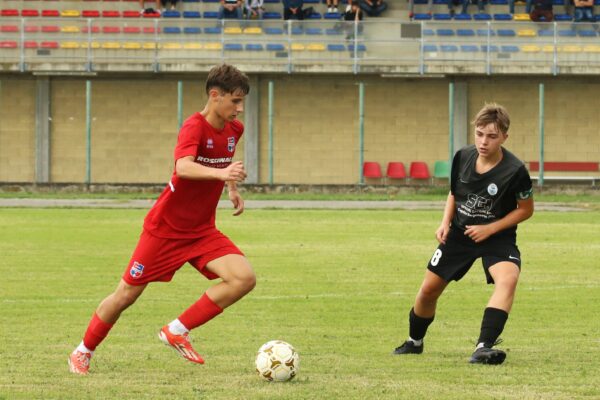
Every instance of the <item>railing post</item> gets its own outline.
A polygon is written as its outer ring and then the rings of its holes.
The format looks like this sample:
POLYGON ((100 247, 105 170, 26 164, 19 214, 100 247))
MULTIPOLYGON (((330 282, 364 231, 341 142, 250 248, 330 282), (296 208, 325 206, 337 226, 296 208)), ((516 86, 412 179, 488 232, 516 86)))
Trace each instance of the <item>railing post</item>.
POLYGON ((425 70, 424 61, 424 22, 422 21, 420 22, 421 34, 420 43, 419 64, 419 71, 420 75, 423 75, 425 70))

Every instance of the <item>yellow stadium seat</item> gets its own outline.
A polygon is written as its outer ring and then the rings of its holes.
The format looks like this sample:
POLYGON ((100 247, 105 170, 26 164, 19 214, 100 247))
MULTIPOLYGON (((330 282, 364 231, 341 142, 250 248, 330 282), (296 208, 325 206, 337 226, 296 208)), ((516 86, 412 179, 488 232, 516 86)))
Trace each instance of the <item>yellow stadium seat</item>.
POLYGON ((80 32, 80 28, 76 26, 65 26, 61 27, 61 32, 66 33, 76 33, 80 32))
POLYGON ((585 47, 584 45, 583 51, 586 52, 596 53, 600 52, 600 46, 598 45, 586 45, 585 47))
POLYGON ((578 53, 582 51, 582 47, 577 45, 566 45, 559 49, 563 52, 570 53, 578 53))
POLYGON ((142 48, 142 47, 141 43, 135 42, 125 42, 122 47, 124 49, 133 50, 137 50, 142 48))
POLYGON ((63 49, 76 49, 80 48, 80 46, 78 42, 62 42, 59 46, 63 49))
POLYGON ((207 43, 204 45, 204 49, 209 50, 221 50, 222 48, 222 44, 220 43, 207 43))
POLYGON ((192 50, 196 50, 204 48, 202 47, 204 46, 200 43, 185 43, 183 47, 185 49, 192 50))
POLYGON ((99 42, 91 42, 90 46, 88 46, 88 42, 84 42, 82 43, 81 44, 81 48, 86 48, 91 47, 93 49, 99 49, 101 47, 99 42))
POLYGON ((521 29, 517 31, 517 36, 522 37, 532 37, 536 36, 536 31, 532 29, 521 29))
POLYGON ((544 45, 542 49, 543 52, 554 52, 554 46, 552 45, 544 45))
POLYGON ((301 43, 292 43, 291 47, 292 51, 300 51, 305 50, 305 45, 301 43))
POLYGON ((245 29, 244 29, 243 33, 246 34, 262 34, 263 32, 261 28, 259 27, 249 27, 245 29))
POLYGON ((536 45, 525 45, 521 46, 521 51, 529 53, 534 53, 542 51, 540 50, 542 49, 538 46, 536 45))
POLYGON ((80 16, 80 12, 77 10, 64 10, 62 11, 61 12, 61 17, 78 17, 80 16))
POLYGON ((227 34, 240 34, 242 33, 242 29, 239 27, 228 27, 224 29, 224 33, 227 34))
POLYGON ((152 50, 156 49, 156 43, 152 42, 147 42, 143 44, 142 48, 146 50, 152 50))
POLYGON ((121 48, 121 44, 118 42, 104 42, 101 47, 104 49, 119 49, 121 48))
POLYGON ((513 20, 516 21, 530 21, 530 17, 529 14, 525 14, 525 13, 523 14, 514 14, 513 16, 513 20))
POLYGON ((318 43, 310 43, 312 44, 308 44, 306 49, 310 51, 324 51, 326 47, 324 44, 318 43))
POLYGON ((182 48, 181 44, 179 43, 172 42, 168 42, 163 44, 162 45, 161 49, 173 50, 177 50, 182 48))

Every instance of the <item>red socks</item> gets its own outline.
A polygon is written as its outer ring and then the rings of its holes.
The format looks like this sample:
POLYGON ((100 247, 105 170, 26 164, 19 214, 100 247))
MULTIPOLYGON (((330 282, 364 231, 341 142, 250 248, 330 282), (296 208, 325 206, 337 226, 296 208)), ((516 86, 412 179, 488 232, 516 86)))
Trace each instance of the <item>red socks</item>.
POLYGON ((109 324, 101 320, 95 312, 89 324, 83 339, 84 344, 89 350, 94 351, 96 348, 104 339, 108 334, 110 330, 113 326, 113 324, 109 324))
POLYGON ((189 331, 199 326, 204 324, 224 311, 208 297, 205 293, 197 302, 192 305, 178 317, 179 320, 189 331))

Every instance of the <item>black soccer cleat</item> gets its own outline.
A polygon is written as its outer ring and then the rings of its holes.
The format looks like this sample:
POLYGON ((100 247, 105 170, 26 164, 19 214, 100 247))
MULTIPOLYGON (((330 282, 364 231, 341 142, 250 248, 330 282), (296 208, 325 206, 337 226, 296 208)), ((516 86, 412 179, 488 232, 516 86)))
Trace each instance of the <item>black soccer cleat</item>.
POLYGON ((396 355, 407 354, 421 354, 423 351, 423 344, 420 346, 416 346, 411 340, 407 340, 400 346, 395 349, 392 354, 396 355))
POLYGON ((496 349, 485 347, 480 347, 474 351, 469 361, 470 363, 475 364, 479 364, 498 365, 503 363, 506 357, 506 353, 504 351, 496 349))

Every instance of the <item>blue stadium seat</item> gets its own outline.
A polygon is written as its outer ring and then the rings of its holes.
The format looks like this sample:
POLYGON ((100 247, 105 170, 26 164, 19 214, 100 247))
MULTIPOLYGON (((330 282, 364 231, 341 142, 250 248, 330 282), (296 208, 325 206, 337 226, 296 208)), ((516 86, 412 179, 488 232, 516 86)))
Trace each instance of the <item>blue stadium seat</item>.
POLYGON ((222 31, 220 27, 208 27, 204 28, 204 33, 207 34, 220 34, 221 32, 222 31))
POLYGON ((454 30, 450 29, 437 29, 436 32, 438 36, 454 36, 455 34, 454 30))
POLYGON ((498 29, 497 32, 498 36, 507 37, 512 37, 516 36, 516 32, 514 30, 510 29, 498 29))
POLYGON ((201 32, 201 28, 199 27, 184 27, 183 32, 186 34, 200 34, 201 32))
POLYGON ((456 52, 458 51, 458 47, 455 45, 440 45, 440 51, 445 52, 456 52))
POLYGON ((285 51, 285 47, 283 44, 279 44, 271 43, 266 45, 266 50, 269 51, 285 51))
POLYGON ((424 36, 434 36, 435 34, 434 30, 432 29, 423 29, 422 34, 424 36))
POLYGON ((492 19, 491 15, 486 13, 478 13, 473 15, 473 19, 477 21, 488 21, 492 19))
MULTIPOLYGON (((358 44, 357 46, 357 50, 358 52, 362 52, 366 51, 366 46, 363 44, 358 44)), ((354 52, 354 44, 349 44, 348 47, 348 51, 354 52)))
POLYGON ((264 12, 263 15, 263 19, 282 19, 282 14, 278 12, 264 12))
POLYGON ((438 5, 446 5, 448 4, 448 0, 433 0, 433 4, 438 5))
POLYGON ((458 14, 455 14, 454 19, 454 20, 463 21, 468 21, 472 20, 472 16, 470 14, 466 13, 462 13, 458 14))
POLYGON ((576 33, 581 37, 595 37, 596 35, 596 31, 592 30, 581 30, 576 33))
POLYGON ((576 37, 577 35, 576 31, 572 30, 559 30, 558 32, 558 36, 565 37, 576 37))
POLYGON ((573 19, 573 17, 567 14, 555 14, 554 17, 555 21, 559 22, 562 21, 572 21, 573 19))
POLYGON ((426 52, 437 52, 438 50, 436 45, 424 45, 423 47, 423 51, 426 52))
POLYGON ((163 33, 168 34, 180 34, 181 32, 181 28, 179 27, 164 27, 163 29, 163 33))
POLYGON ((265 33, 271 35, 280 35, 284 33, 284 30, 281 28, 272 27, 268 27, 264 29, 264 31, 265 33))
POLYGON ((490 3, 492 5, 508 5, 508 0, 491 0, 490 3))
POLYGON ((328 44, 327 46, 327 50, 330 51, 343 51, 345 50, 345 46, 342 44, 328 44))
POLYGON ((466 37, 475 36, 475 34, 474 30, 470 29, 457 29, 456 34, 457 32, 457 36, 461 36, 466 37))
POLYGON ((436 20, 451 20, 452 18, 450 14, 446 13, 434 13, 433 15, 433 19, 436 20))
POLYGON ((203 0, 204 3, 218 3, 221 1, 219 0, 203 0))
POLYGON ((264 0, 265 5, 266 4, 270 4, 268 3, 274 4, 281 3, 281 0, 264 0))
POLYGON ((564 5, 564 0, 553 0, 553 5, 561 6, 564 5))
POLYGON ((264 49, 262 44, 252 44, 248 43, 250 44, 246 44, 245 49, 247 51, 263 51, 263 49, 264 49))
POLYGON ((216 11, 206 11, 203 13, 203 17, 207 19, 217 19, 218 17, 218 12, 216 11))
MULTIPOLYGON (((498 52, 498 46, 494 45, 490 45, 489 48, 489 52, 498 52)), ((481 47, 481 51, 484 52, 488 52, 488 46, 486 45, 482 45, 481 47)))
POLYGON ((341 18, 341 14, 338 12, 339 13, 332 12, 328 12, 323 15, 324 19, 329 20, 338 20, 341 18))
POLYGON ((477 35, 487 37, 488 35, 491 36, 495 36, 495 32, 493 30, 489 29, 477 29, 477 35))
POLYGON ((512 15, 507 13, 497 13, 493 15, 494 20, 499 21, 511 21, 512 19, 512 15))
POLYGON ((460 47, 462 52, 477 52, 479 51, 479 47, 476 45, 461 45, 460 47))
POLYGON ((428 4, 428 0, 414 0, 414 4, 428 4))
POLYGON ((329 28, 325 30, 326 35, 340 35, 343 33, 339 29, 329 28))
POLYGON ((305 34, 310 35, 322 35, 322 33, 323 33, 321 28, 317 28, 309 27, 305 29, 305 34))
POLYGON ((236 43, 226 43, 224 46, 224 50, 229 51, 239 51, 243 50, 243 48, 242 44, 236 43))
POLYGON ((520 51, 518 50, 520 50, 518 46, 510 45, 505 45, 501 46, 501 52, 510 53, 515 53, 520 51))
POLYGON ((184 11, 183 14, 183 18, 201 18, 201 16, 200 12, 196 11, 184 11))
POLYGON ((310 16, 307 17, 307 19, 321 19, 322 17, 322 15, 321 14, 317 12, 313 12, 310 16))
POLYGON ((414 20, 431 20, 432 18, 432 16, 430 14, 426 13, 415 13, 413 17, 414 20))
POLYGON ((162 17, 165 18, 179 18, 181 17, 181 13, 179 11, 175 10, 167 10, 162 13, 162 17))
POLYGON ((302 35, 304 32, 302 28, 300 27, 292 27, 291 34, 294 35, 302 35))
POLYGON ((551 29, 542 29, 538 30, 538 36, 541 37, 553 37, 554 35, 554 31, 551 29))

